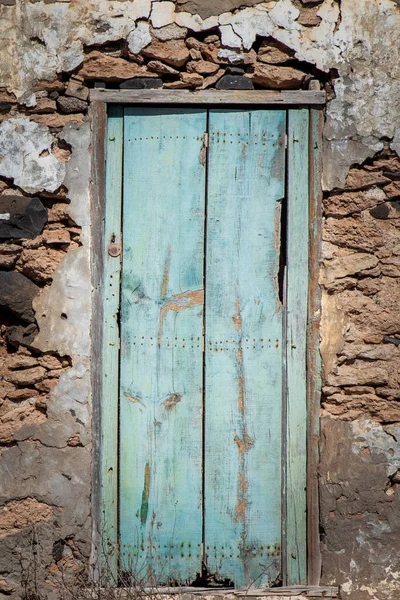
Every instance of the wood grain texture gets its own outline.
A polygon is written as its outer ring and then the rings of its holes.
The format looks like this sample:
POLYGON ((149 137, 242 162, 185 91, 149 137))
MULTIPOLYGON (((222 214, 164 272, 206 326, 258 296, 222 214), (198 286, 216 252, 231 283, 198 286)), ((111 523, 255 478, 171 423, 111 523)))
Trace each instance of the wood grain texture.
POLYGON ((118 465, 118 386, 119 351, 119 333, 118 318, 120 299, 120 257, 112 257, 108 252, 110 243, 121 243, 122 160, 123 146, 123 128, 122 107, 111 107, 109 111, 107 130, 107 151, 105 189, 106 200, 105 204, 103 242, 103 265, 102 290, 103 306, 102 383, 101 420, 101 450, 102 511, 101 532, 103 555, 103 564, 107 564, 115 573, 117 565, 118 516, 117 507, 118 465))
POLYGON ((209 571, 234 582, 236 587, 253 583, 266 585, 279 578, 281 570, 281 459, 282 379, 282 308, 279 300, 277 283, 280 245, 280 200, 284 197, 285 111, 231 110, 209 110, 209 149, 206 274, 205 490, 205 549, 209 571))
POLYGON ((319 339, 321 296, 318 280, 321 251, 322 199, 321 177, 322 173, 322 130, 324 122, 324 116, 321 110, 311 109, 310 114, 310 134, 309 139, 310 151, 309 162, 310 184, 310 245, 309 268, 309 321, 307 347, 308 425, 307 503, 307 542, 308 564, 308 584, 313 585, 319 585, 321 570, 321 558, 319 528, 318 471, 319 457, 320 413, 321 381, 321 360, 319 348, 319 339))
POLYGON ((287 392, 286 397, 287 428, 286 441, 286 575, 288 585, 305 583, 307 574, 306 555, 306 508, 307 458, 306 434, 307 412, 306 362, 307 340, 309 230, 309 113, 308 109, 288 110, 288 221, 287 268, 286 377, 287 392))
POLYGON ((124 238, 122 280, 120 410, 121 447, 120 492, 120 532, 124 562, 132 571, 160 584, 192 582, 201 569, 202 515, 202 375, 204 211, 205 179, 203 136, 206 126, 205 109, 125 108, 125 135, 123 218, 123 234, 124 238))
POLYGON ((282 104, 293 105, 321 105, 326 103, 326 95, 324 91, 292 90, 279 92, 263 90, 209 90, 199 91, 177 90, 123 90, 101 89, 91 89, 90 94, 90 100, 110 103, 163 104, 179 103, 184 104, 203 104, 207 105, 234 104, 241 104, 278 105, 282 104))
POLYGON ((91 209, 90 214, 92 230, 98 232, 98 244, 91 244, 91 256, 92 272, 91 276, 93 293, 92 314, 92 320, 97 326, 92 329, 91 340, 92 363, 91 376, 93 399, 92 405, 93 421, 93 457, 92 480, 93 491, 92 496, 92 529, 94 576, 98 578, 101 570, 102 548, 101 532, 102 524, 102 507, 101 440, 101 415, 103 372, 102 359, 103 315, 102 281, 103 273, 103 231, 105 196, 105 156, 106 140, 107 106, 102 103, 95 102, 90 105, 89 113, 92 123, 92 142, 93 154, 91 162, 92 170, 92 180, 90 188, 91 198, 91 209))

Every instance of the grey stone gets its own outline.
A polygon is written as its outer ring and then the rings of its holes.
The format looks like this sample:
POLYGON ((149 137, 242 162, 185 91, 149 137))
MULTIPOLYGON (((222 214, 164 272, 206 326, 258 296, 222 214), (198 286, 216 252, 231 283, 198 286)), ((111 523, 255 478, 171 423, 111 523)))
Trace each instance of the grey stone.
POLYGON ((152 89, 161 88, 163 84, 161 78, 153 78, 139 77, 133 79, 127 80, 120 84, 120 89, 152 89))
POLYGON ((25 238, 30 239, 34 238, 41 233, 47 220, 47 210, 43 205, 39 198, 28 198, 20 196, 2 196, 0 199, 0 239, 25 238))
POLYGON ((371 215, 372 216, 377 219, 383 220, 387 219, 390 211, 389 207, 387 203, 386 203, 378 205, 369 211, 371 215))
POLYGON ((62 113, 69 114, 76 113, 85 112, 88 106, 86 102, 74 97, 60 96, 57 100, 57 106, 62 113))
POLYGON ((250 90, 254 89, 253 81, 240 75, 228 75, 223 76, 216 84, 216 89, 227 90, 250 90))
POLYGON ((229 12, 241 7, 249 6, 253 6, 259 3, 261 0, 220 0, 216 3, 215 0, 177 0, 177 10, 188 12, 194 15, 199 15, 203 20, 211 16, 218 16, 224 13, 229 12))
POLYGON ((240 68, 241 67, 228 66, 226 69, 226 74, 235 75, 244 75, 245 72, 244 69, 240 68))
POLYGON ((21 325, 12 326, 7 329, 6 336, 6 340, 11 346, 15 347, 19 347, 20 345, 24 345, 28 346, 32 344, 38 332, 38 327, 34 322, 25 327, 21 325))
POLYGON ((35 284, 22 274, 18 272, 0 271, 0 309, 7 310, 20 319, 28 323, 33 323, 35 319, 35 315, 32 306, 33 299, 38 295, 39 289, 35 284))

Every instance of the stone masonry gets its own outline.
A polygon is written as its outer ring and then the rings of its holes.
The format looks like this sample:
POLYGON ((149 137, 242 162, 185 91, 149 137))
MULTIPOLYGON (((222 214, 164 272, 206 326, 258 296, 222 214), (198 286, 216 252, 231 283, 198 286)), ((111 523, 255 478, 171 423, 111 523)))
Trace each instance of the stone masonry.
POLYGON ((91 158, 91 120, 89 90, 96 85, 112 88, 307 90, 310 80, 317 80, 328 96, 324 126, 322 256, 318 270, 321 289, 320 333, 322 365, 321 426, 319 478, 320 485, 321 585, 340 585, 342 598, 353 600, 389 600, 400 596, 399 522, 400 496, 400 191, 400 8, 398 0, 176 0, 0 0, 0 597, 30 600, 62 598, 66 583, 83 577, 92 552, 92 463, 91 320, 91 248, 98 238, 90 228, 91 158))

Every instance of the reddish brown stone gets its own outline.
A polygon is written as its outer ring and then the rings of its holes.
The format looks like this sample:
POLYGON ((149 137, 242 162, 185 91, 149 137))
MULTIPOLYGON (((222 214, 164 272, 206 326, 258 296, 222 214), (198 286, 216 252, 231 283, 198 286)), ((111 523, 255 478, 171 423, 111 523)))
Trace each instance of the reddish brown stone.
POLYGON ((38 366, 36 367, 30 368, 9 372, 7 376, 6 375, 6 380, 15 385, 19 385, 23 386, 32 385, 38 383, 44 379, 46 375, 46 370, 42 367, 38 366))
POLYGON ((48 245, 62 245, 70 243, 70 235, 67 229, 61 228, 63 229, 57 229, 44 232, 43 237, 43 241, 48 245))
POLYGON ((88 100, 89 93, 89 89, 85 86, 79 81, 72 78, 68 83, 66 91, 65 90, 65 95, 77 98, 84 101, 88 100))
POLYGON ((64 252, 49 248, 41 248, 37 249, 24 249, 17 264, 17 269, 34 281, 41 283, 48 282, 52 277, 53 273, 64 256, 64 252))
POLYGON ((30 119, 35 122, 44 125, 48 127, 60 128, 64 127, 67 123, 71 122, 75 122, 82 123, 84 120, 84 115, 80 114, 62 115, 55 113, 51 114, 37 115, 31 115, 30 119))
POLYGON ((322 18, 318 16, 319 6, 315 6, 307 8, 303 8, 300 12, 297 22, 302 25, 307 27, 314 26, 318 26, 321 22, 322 18))
POLYGON ((187 69, 188 73, 197 73, 203 75, 211 75, 218 71, 219 67, 216 63, 208 61, 202 60, 197 61, 192 61, 187 64, 187 69))
POLYGON ((371 188, 373 189, 351 192, 345 192, 338 194, 334 194, 326 198, 323 203, 324 207, 325 216, 343 216, 369 209, 385 202, 386 196, 384 192, 378 188, 371 188))
POLYGON ((384 176, 383 177, 382 171, 370 171, 363 169, 352 168, 350 169, 346 179, 346 183, 345 186, 346 190, 353 189, 351 190, 363 189, 372 186, 390 182, 390 180, 384 176))
POLYGON ((204 79, 200 74, 194 73, 188 73, 184 72, 180 74, 181 81, 185 84, 186 84, 191 87, 196 87, 201 86, 204 80, 204 79))
POLYGON ((188 62, 190 55, 188 48, 183 40, 172 40, 163 42, 155 38, 154 37, 152 43, 141 51, 143 55, 153 60, 158 60, 174 67, 182 67, 188 62))
POLYGON ((66 84, 56 79, 57 80, 50 81, 40 80, 33 86, 32 91, 34 92, 43 91, 52 92, 56 91, 59 92, 63 92, 65 88, 66 84))
POLYGON ((294 53, 278 42, 272 40, 270 41, 263 41, 258 52, 258 60, 265 63, 272 64, 279 64, 284 63, 293 58, 294 53))
POLYGON ((170 66, 165 64, 160 61, 156 60, 152 61, 148 61, 147 68, 154 72, 159 74, 174 75, 179 75, 179 71, 170 66))
POLYGON ((133 62, 128 61, 122 58, 116 58, 102 53, 98 51, 93 51, 86 55, 84 62, 79 74, 86 79, 93 80, 116 81, 130 79, 136 77, 154 77, 157 75, 148 71, 145 67, 140 66, 133 62))
POLYGON ((28 400, 26 399, 32 398, 38 395, 38 391, 34 389, 28 388, 22 388, 14 390, 8 393, 7 396, 10 400, 17 401, 28 400))
POLYGON ((277 89, 300 89, 306 74, 291 67, 279 67, 267 64, 259 64, 256 64, 254 73, 246 75, 256 84, 264 88, 277 89))
POLYGON ((39 114, 45 114, 54 112, 56 109, 56 105, 55 101, 48 98, 39 98, 36 105, 33 109, 31 109, 32 113, 39 114))

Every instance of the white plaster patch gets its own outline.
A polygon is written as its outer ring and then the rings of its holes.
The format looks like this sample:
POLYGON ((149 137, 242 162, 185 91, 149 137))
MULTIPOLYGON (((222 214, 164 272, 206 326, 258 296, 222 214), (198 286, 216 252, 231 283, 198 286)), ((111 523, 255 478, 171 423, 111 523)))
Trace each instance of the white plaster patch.
POLYGON ((229 24, 220 26, 221 38, 222 45, 231 48, 235 48, 242 49, 242 41, 240 37, 234 32, 232 26, 229 24))
POLYGON ((44 190, 52 192, 59 188, 63 181, 65 173, 65 163, 60 162, 50 153, 53 137, 46 126, 38 124, 23 118, 11 118, 0 124, 0 175, 14 180, 15 184, 29 193, 33 193, 44 190), (46 157, 41 155, 47 151, 46 157))
POLYGON ((225 48, 221 48, 218 53, 218 58, 227 60, 232 64, 240 63, 242 62, 244 58, 244 54, 230 49, 225 48))
POLYGON ((152 8, 150 18, 153 27, 158 28, 168 25, 174 22, 175 18, 175 3, 167 1, 157 1, 152 3, 152 8))
POLYGON ((221 25, 231 25, 235 33, 241 38, 245 49, 250 49, 255 41, 257 35, 264 36, 272 35, 275 26, 269 15, 268 10, 264 5, 255 5, 257 6, 245 9, 233 15, 229 13, 225 13, 221 15, 219 21, 221 25))
POLYGON ((334 24, 338 21, 340 14, 340 8, 338 3, 333 0, 329 0, 321 4, 317 13, 320 18, 328 23, 334 24))
POLYGON ((77 224, 82 227, 81 240, 83 246, 69 251, 65 256, 54 274, 52 284, 44 289, 33 303, 39 328, 39 333, 34 342, 34 346, 42 351, 56 350, 60 355, 90 357, 91 284, 90 273, 90 198, 89 194, 90 184, 90 163, 89 156, 90 130, 89 123, 76 125, 69 125, 64 128, 62 137, 72 146, 72 153, 67 165, 65 183, 68 187, 71 201, 67 211, 77 224))
POLYGON ((295 22, 299 15, 300 15, 300 11, 292 4, 291 0, 281 0, 269 11, 269 15, 271 19, 277 26, 282 27, 286 29, 301 29, 301 26, 295 22))
POLYGON ((149 23, 144 21, 140 21, 135 29, 129 34, 127 39, 129 50, 134 54, 138 54, 143 49, 150 44, 152 39, 150 34, 149 27, 149 23))
POLYGON ((193 31, 198 32, 213 28, 218 25, 218 17, 212 16, 204 20, 198 15, 193 15, 189 13, 185 12, 180 12, 175 14, 175 23, 182 27, 185 27, 193 31))

